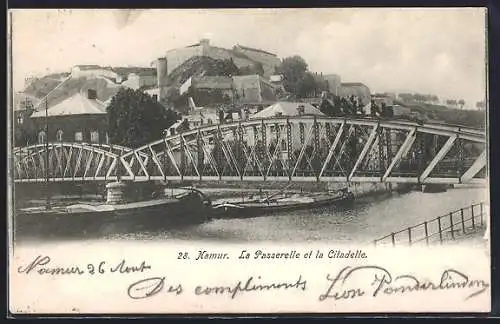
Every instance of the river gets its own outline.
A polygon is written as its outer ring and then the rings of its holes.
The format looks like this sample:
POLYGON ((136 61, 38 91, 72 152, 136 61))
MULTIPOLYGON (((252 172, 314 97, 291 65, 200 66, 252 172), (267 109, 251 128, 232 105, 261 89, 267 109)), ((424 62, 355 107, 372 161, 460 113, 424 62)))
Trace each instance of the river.
MULTIPOLYGON (((181 228, 146 232, 136 231, 132 228, 127 230, 128 234, 111 234, 103 235, 97 240, 146 240, 159 241, 240 242, 290 242, 313 241, 344 244, 355 243, 368 243, 391 232, 446 214, 451 211, 480 202, 488 202, 487 191, 482 188, 456 188, 440 193, 426 193, 415 191, 402 194, 394 193, 359 198, 351 205, 342 207, 333 206, 305 211, 296 211, 273 215, 244 219, 218 219, 199 224, 181 228)), ((34 237, 26 240, 40 240, 34 237)))

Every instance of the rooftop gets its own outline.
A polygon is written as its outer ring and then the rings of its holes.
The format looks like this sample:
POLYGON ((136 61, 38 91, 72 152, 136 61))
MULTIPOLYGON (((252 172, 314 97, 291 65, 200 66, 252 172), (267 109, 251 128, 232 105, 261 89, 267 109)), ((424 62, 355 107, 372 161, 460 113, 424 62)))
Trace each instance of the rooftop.
POLYGON ((249 47, 238 44, 234 47, 242 49, 244 50, 257 52, 266 54, 274 56, 278 56, 276 54, 259 49, 249 47))
POLYGON ((346 83, 341 83, 341 86, 367 86, 363 83, 359 82, 344 82, 346 83))
POLYGON ((88 65, 78 65, 74 66, 77 67, 81 70, 89 70, 98 69, 102 69, 102 67, 98 65, 86 64, 88 65))
POLYGON ((124 66, 126 67, 113 67, 107 66, 105 67, 97 65, 93 65, 89 64, 90 65, 75 65, 81 70, 93 70, 97 69, 106 70, 112 71, 122 76, 126 76, 130 74, 130 73, 134 73, 140 75, 156 75, 156 68, 152 67, 124 66))
MULTIPOLYGON (((80 92, 72 96, 53 106, 48 108, 47 115, 52 117, 55 116, 81 115, 96 114, 106 114, 106 105, 102 102, 98 100, 94 99, 88 99, 86 95, 80 92)), ((33 113, 31 117, 34 118, 45 117, 47 112, 43 109, 33 113)))
POLYGON ((325 116, 320 110, 316 108, 312 105, 308 103, 296 102, 278 102, 274 104, 255 114, 250 117, 251 119, 272 117, 277 116, 275 115, 280 114, 283 116, 296 116, 299 114, 298 109, 299 105, 304 107, 304 115, 308 115, 325 116))
POLYGON ((148 75, 156 75, 157 71, 155 68, 149 67, 112 67, 111 70, 122 76, 127 76, 131 73, 134 73, 141 76, 148 75))
POLYGON ((193 77, 192 81, 198 89, 199 88, 222 89, 231 89, 232 87, 232 80, 230 77, 220 76, 196 76, 198 77, 193 77))

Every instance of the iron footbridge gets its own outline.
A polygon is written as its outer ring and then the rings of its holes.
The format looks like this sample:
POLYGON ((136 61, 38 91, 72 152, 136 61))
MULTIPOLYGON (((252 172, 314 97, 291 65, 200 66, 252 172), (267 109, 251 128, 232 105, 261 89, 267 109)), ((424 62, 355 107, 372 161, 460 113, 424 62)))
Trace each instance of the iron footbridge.
POLYGON ((13 149, 12 153, 14 183, 105 181, 121 180, 138 182, 147 181, 269 181, 292 182, 304 181, 331 182, 367 182, 433 184, 487 183, 487 151, 485 131, 453 125, 364 118, 350 118, 297 116, 250 120, 202 127, 165 137, 135 149, 112 145, 57 142, 13 149))

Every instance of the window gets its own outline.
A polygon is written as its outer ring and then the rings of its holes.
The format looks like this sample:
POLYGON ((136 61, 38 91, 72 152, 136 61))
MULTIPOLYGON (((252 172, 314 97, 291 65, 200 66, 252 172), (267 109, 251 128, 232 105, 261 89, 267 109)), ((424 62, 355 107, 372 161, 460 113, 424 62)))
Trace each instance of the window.
POLYGON ((212 119, 208 119, 207 121, 209 125, 212 125, 213 124, 212 119))
POLYGON ((98 131, 95 131, 95 130, 91 132, 91 142, 94 143, 98 143, 99 141, 99 135, 98 131))
POLYGON ((63 142, 63 132, 62 130, 58 130, 56 133, 56 140, 61 142, 62 140, 63 142))
POLYGON ((21 115, 20 114, 17 118, 17 122, 19 125, 23 124, 23 116, 21 115))
POLYGON ((45 131, 40 131, 38 134, 38 143, 41 144, 45 143, 46 141, 46 135, 45 131))
POLYGON ((80 131, 76 132, 75 133, 75 142, 76 140, 78 142, 83 141, 83 133, 80 131))

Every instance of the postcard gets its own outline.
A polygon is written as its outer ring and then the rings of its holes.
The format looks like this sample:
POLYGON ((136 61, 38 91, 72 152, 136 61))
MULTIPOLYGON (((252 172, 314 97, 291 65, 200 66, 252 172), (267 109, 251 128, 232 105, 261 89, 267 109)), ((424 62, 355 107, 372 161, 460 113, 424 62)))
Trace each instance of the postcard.
POLYGON ((29 314, 209 314, 490 312, 491 308, 490 218, 486 22, 486 8, 359 8, 241 9, 131 9, 127 10, 91 9, 9 10, 8 196, 9 200, 9 309, 13 317, 29 314))

